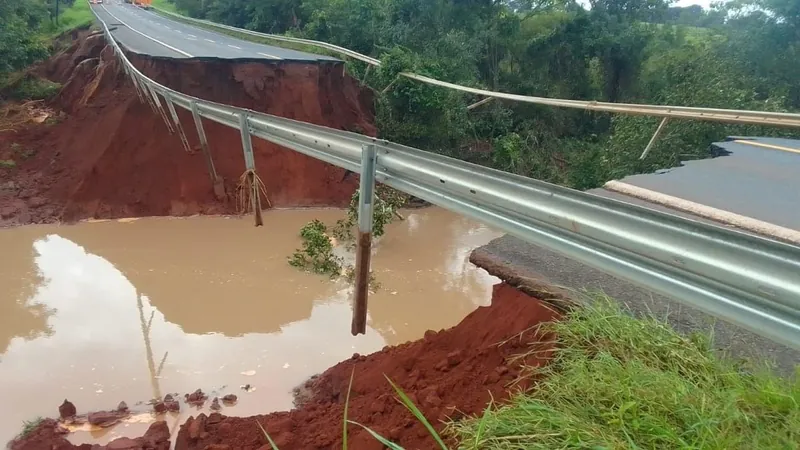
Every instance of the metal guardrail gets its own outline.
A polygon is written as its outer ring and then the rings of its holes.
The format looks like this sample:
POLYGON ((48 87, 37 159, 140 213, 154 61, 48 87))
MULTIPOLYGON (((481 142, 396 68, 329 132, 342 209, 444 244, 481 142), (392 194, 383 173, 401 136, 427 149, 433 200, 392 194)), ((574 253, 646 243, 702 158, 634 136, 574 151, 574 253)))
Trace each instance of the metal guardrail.
MULTIPOLYGON (((663 119, 650 143, 642 154, 641 159, 645 157, 669 119, 688 119, 728 123, 764 125, 800 128, 800 114, 794 113, 767 112, 759 111, 661 105, 629 104, 594 101, 570 100, 520 95, 475 88, 447 82, 418 74, 403 72, 402 76, 432 85, 491 98, 559 107, 612 113, 658 117, 663 119)), ((381 60, 339 46, 319 41, 257 32, 182 15, 154 7, 160 13, 198 24, 223 30, 235 32, 272 40, 304 44, 326 49, 348 56, 374 66, 381 66, 381 60)), ((485 103, 483 100, 472 107, 485 103)))
POLYGON ((247 169, 254 168, 250 135, 255 136, 339 167, 364 174, 362 164, 362 149, 374 147, 377 154, 374 177, 382 183, 564 255, 683 302, 780 342, 800 348, 800 247, 790 245, 699 222, 488 168, 386 141, 203 100, 183 94, 156 83, 133 66, 111 34, 107 25, 99 18, 105 34, 142 100, 150 103, 171 128, 183 133, 174 105, 193 112, 199 134, 203 135, 201 117, 241 131, 247 169), (160 106, 162 98, 168 108, 160 106))

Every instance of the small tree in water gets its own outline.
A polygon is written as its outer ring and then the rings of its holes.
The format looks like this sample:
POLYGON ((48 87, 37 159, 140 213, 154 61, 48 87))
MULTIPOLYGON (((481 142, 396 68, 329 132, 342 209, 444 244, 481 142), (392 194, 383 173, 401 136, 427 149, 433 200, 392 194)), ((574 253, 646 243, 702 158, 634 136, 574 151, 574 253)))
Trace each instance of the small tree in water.
POLYGON ((302 227, 300 234, 302 241, 303 248, 296 250, 289 260, 289 265, 322 274, 328 274, 333 277, 341 274, 342 270, 342 259, 334 255, 333 250, 333 245, 327 233, 327 228, 325 224, 320 221, 315 219, 302 227))
MULTIPOLYGON (((289 260, 289 264, 295 267, 321 274, 327 274, 333 277, 343 274, 343 260, 334 254, 332 240, 328 233, 327 225, 316 219, 304 226, 301 230, 302 248, 296 250, 289 260)), ((397 211, 409 200, 407 195, 383 185, 376 186, 375 203, 373 210, 373 237, 381 237, 385 232, 385 226, 393 221, 395 217, 401 217, 397 211)), ((355 191, 352 197, 346 214, 346 218, 338 220, 333 228, 332 235, 351 248, 355 245, 354 233, 358 220, 358 213, 359 191, 355 191)), ((345 273, 352 273, 352 267, 348 267, 345 273)))

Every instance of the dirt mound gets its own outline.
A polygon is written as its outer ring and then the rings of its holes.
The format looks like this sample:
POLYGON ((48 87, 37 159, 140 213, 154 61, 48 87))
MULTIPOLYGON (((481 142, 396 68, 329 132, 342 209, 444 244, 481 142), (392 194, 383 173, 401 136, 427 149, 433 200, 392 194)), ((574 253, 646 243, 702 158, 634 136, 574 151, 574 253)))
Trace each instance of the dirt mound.
MULTIPOLYGON (((0 133, 0 159, 15 161, 13 166, 0 167, 0 226, 48 221, 137 216, 236 213, 234 194, 239 177, 245 169, 240 132, 203 120, 215 167, 225 189, 215 192, 190 112, 177 111, 192 149, 185 151, 177 134, 170 134, 161 117, 138 99, 129 81, 125 78, 102 35, 81 35, 77 41, 36 71, 64 84, 53 105, 69 114, 58 123, 0 133)), ((374 135, 372 100, 345 71, 342 63, 250 62, 175 60, 129 55, 133 63, 149 76, 170 87, 198 97, 340 129, 354 130, 374 135)), ((344 170, 258 139, 253 139, 256 168, 267 189, 270 204, 274 207, 309 206, 345 206, 357 184, 357 177, 345 177, 344 170)))
MULTIPOLYGON (((494 290, 492 305, 474 311, 455 327, 441 332, 428 331, 423 339, 383 350, 368 356, 357 355, 331 368, 303 386, 311 395, 302 406, 295 410, 248 418, 225 417, 217 414, 189 419, 181 428, 176 439, 176 450, 216 448, 208 446, 215 444, 230 446, 218 448, 256 449, 267 443, 258 423, 262 424, 281 449, 341 449, 343 409, 351 372, 355 373, 350 399, 349 418, 367 426, 409 449, 435 448, 435 444, 426 431, 396 399, 393 390, 385 376, 397 383, 420 408, 437 429, 442 429, 441 420, 479 413, 492 398, 499 402, 507 397, 509 385, 518 377, 520 361, 512 362, 509 357, 518 353, 538 338, 530 328, 541 322, 554 319, 558 315, 543 303, 505 284, 497 284, 494 290)), ((350 447, 358 449, 380 449, 384 447, 361 428, 350 425, 348 433, 350 447)), ((519 387, 525 388, 527 381, 521 380, 519 387)), ((542 363, 531 359, 528 364, 542 363)))
POLYGON ((107 449, 122 450, 168 450, 170 446, 170 433, 166 422, 160 421, 153 423, 142 437, 133 439, 124 437, 113 440, 106 446, 88 444, 74 445, 65 438, 66 430, 60 427, 57 421, 50 419, 45 419, 35 428, 28 433, 23 438, 19 438, 9 443, 8 450, 103 450, 107 449))

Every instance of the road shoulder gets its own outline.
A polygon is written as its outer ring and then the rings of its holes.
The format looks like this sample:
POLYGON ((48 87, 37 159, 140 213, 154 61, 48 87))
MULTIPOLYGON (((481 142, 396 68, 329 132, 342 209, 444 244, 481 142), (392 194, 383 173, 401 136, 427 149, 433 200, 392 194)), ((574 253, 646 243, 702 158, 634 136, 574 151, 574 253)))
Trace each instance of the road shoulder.
MULTIPOLYGON (((719 349, 738 359, 742 358, 754 361, 768 361, 774 363, 778 372, 787 375, 793 372, 795 365, 800 364, 800 352, 774 342, 676 301, 667 298, 541 247, 530 244, 512 236, 506 235, 474 250, 470 257, 470 261, 488 272, 533 295, 548 298, 570 297, 577 298, 576 292, 582 290, 601 291, 621 302, 635 315, 651 314, 666 320, 682 333, 701 332, 713 332, 715 345, 719 349)), ((598 189, 589 192, 606 197, 617 199, 709 223, 714 222, 608 191, 598 189)))

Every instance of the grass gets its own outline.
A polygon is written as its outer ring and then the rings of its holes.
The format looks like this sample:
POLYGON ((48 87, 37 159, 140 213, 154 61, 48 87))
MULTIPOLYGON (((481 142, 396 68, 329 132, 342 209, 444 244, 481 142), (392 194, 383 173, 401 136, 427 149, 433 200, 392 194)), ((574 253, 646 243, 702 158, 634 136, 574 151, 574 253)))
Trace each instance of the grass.
POLYGON ((42 417, 38 417, 30 421, 23 421, 23 427, 20 433, 18 434, 17 439, 20 439, 25 437, 37 427, 39 426, 44 419, 42 417))
MULTIPOLYGON (((598 296, 589 306, 572 310, 562 321, 543 324, 541 330, 558 336, 559 346, 551 363, 544 367, 527 369, 530 376, 542 377, 535 390, 515 395, 508 403, 496 405, 492 402, 480 416, 447 424, 444 433, 459 442, 458 449, 540 449, 544 450, 559 449, 794 449, 800 448, 800 379, 783 379, 769 372, 719 357, 713 350, 710 335, 683 336, 663 322, 652 318, 637 319, 624 312, 618 304, 604 296, 598 296)), ((447 449, 444 441, 405 393, 387 377, 399 400, 426 428, 440 448, 447 449)), ((352 374, 345 407, 344 423, 362 427, 388 449, 403 449, 364 425, 347 419, 352 374)), ((263 431, 273 450, 279 450, 268 434, 263 431)), ((343 448, 347 448, 346 429, 343 448)))
POLYGON ((94 17, 87 0, 76 0, 73 4, 62 12, 59 16, 57 26, 55 23, 45 26, 45 38, 49 40, 67 31, 90 25, 94 21, 94 17))
POLYGON ((8 169, 16 167, 16 162, 13 160, 8 159, 6 160, 0 160, 0 168, 4 168, 8 169))
POLYGON ((49 99, 57 94, 60 90, 62 86, 58 83, 42 78, 28 74, 25 74, 13 81, 3 87, 9 99, 22 101, 27 100, 44 100, 49 99))
POLYGON ((183 12, 178 10, 174 2, 171 2, 167 0, 152 0, 151 6, 162 10, 178 14, 184 14, 183 12))
POLYGON ((617 304, 602 297, 590 307, 575 310, 563 321, 547 324, 543 328, 558 335, 559 346, 553 362, 548 366, 531 370, 532 374, 543 377, 535 392, 517 395, 507 404, 489 410, 484 417, 450 424, 447 431, 456 436, 464 449, 560 449, 575 448, 598 449, 642 448, 659 449, 686 448, 721 449, 800 449, 800 381, 780 378, 764 370, 747 367, 717 356, 712 350, 710 337, 699 335, 684 337, 664 323, 654 319, 639 320, 626 315, 617 304))

